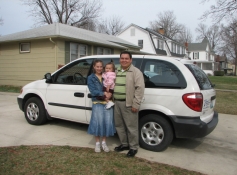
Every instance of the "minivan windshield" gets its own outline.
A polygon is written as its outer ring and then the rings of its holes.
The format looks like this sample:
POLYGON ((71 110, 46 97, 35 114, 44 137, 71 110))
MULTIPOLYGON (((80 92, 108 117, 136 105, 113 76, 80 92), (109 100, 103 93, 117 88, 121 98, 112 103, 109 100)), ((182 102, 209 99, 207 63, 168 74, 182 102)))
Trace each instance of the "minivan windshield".
POLYGON ((185 65, 191 72, 194 76, 201 90, 205 90, 212 89, 212 84, 203 70, 198 67, 197 65, 191 64, 185 64, 185 65))

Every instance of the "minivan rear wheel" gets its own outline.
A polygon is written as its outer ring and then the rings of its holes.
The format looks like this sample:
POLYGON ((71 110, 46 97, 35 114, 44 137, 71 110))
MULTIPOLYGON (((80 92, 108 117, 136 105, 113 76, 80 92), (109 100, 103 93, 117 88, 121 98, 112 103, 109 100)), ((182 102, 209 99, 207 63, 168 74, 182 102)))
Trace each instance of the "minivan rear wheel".
POLYGON ((27 122, 33 125, 39 125, 44 124, 47 120, 45 108, 43 103, 40 99, 36 97, 33 97, 28 99, 24 107, 25 119, 26 117, 27 122))
POLYGON ((148 150, 157 152, 165 150, 170 144, 172 142, 173 138, 173 130, 169 122, 160 115, 156 114, 149 114, 142 117, 139 122, 139 143, 141 147, 148 150))

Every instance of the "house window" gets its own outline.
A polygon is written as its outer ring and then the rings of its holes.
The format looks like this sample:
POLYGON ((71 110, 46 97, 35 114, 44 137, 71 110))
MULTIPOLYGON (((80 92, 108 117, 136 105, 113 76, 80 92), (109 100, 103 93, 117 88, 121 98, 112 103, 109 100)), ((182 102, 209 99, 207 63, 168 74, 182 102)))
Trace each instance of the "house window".
POLYGON ((143 40, 138 40, 138 47, 139 45, 142 49, 143 47, 143 40))
POLYGON ((30 43, 20 43, 20 53, 29 53, 30 51, 30 43))
POLYGON ((131 28, 130 30, 130 34, 131 36, 135 36, 135 28, 131 28))
POLYGON ((74 43, 70 43, 70 61, 72 61, 76 59, 87 55, 87 45, 80 44, 74 43))
POLYGON ((176 44, 174 43, 172 43, 172 52, 175 53, 176 53, 176 44))
POLYGON ((198 52, 194 52, 194 59, 199 59, 199 53, 198 52))
POLYGON ((158 47, 156 48, 163 50, 164 50, 164 41, 162 40, 158 40, 158 47))
POLYGON ((180 46, 177 45, 177 54, 180 54, 180 46))
POLYGON ((107 48, 98 47, 97 50, 97 55, 106 55, 111 54, 111 49, 107 48))

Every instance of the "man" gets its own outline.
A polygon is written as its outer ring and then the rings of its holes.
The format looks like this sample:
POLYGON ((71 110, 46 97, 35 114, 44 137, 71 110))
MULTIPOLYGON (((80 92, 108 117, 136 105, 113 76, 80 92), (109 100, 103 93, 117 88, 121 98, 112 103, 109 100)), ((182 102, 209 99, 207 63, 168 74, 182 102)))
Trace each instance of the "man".
POLYGON ((121 144, 121 145, 117 147, 116 146, 114 150, 118 152, 125 150, 129 150, 126 157, 134 157, 138 150, 139 143, 138 142, 138 113, 141 102, 143 98, 145 85, 144 84, 144 80, 143 75, 140 70, 132 65, 132 56, 130 52, 124 51, 120 55, 120 66, 117 71, 116 79, 115 83, 114 94, 115 105, 114 112, 115 125, 121 144))

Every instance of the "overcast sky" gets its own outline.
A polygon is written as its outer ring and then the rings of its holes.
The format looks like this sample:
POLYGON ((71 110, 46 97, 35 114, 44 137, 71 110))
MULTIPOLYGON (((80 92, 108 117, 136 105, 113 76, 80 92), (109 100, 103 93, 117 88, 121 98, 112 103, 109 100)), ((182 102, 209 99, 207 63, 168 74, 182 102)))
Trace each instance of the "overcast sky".
MULTIPOLYGON (((149 22, 157 19, 157 14, 168 10, 173 11, 177 18, 177 22, 186 25, 191 31, 194 37, 195 35, 195 29, 200 22, 199 18, 200 18, 204 11, 208 10, 215 2, 214 0, 209 1, 208 3, 202 4, 201 0, 141 0, 102 0, 104 10, 102 14, 102 18, 108 18, 114 15, 120 17, 125 23, 125 27, 130 24, 133 23, 141 27, 145 28, 149 26, 149 22)), ((26 30, 33 28, 34 20, 27 12, 28 7, 22 4, 21 0, 0 0, 0 16, 4 20, 4 24, 0 28, 0 35, 6 35, 26 30)), ((208 20, 203 22, 208 25, 212 21, 208 20)))

